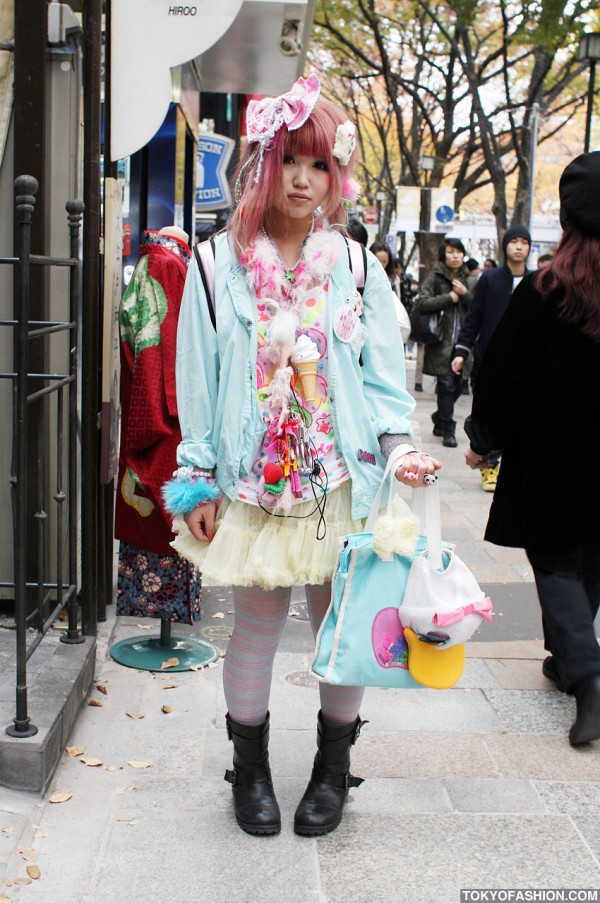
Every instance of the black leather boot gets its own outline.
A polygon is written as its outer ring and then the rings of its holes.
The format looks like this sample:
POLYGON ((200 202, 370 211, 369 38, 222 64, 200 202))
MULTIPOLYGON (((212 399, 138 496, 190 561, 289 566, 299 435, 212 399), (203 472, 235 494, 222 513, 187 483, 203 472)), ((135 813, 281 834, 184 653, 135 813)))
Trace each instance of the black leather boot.
POLYGON ((570 730, 569 739, 571 745, 576 746, 587 743, 600 738, 600 674, 576 684, 574 691, 577 707, 577 717, 570 730))
POLYGON ((443 435, 443 429, 442 422, 439 415, 438 410, 432 413, 431 417, 433 424, 433 435, 441 438, 443 435))
POLYGON ((442 446, 454 448, 457 447, 457 442, 455 434, 456 428, 456 422, 452 420, 442 422, 443 439, 442 446))
POLYGON ((269 835, 279 833, 281 828, 280 810, 275 795, 271 778, 268 749, 270 717, 268 713, 264 722, 257 726, 248 726, 235 723, 227 713, 226 718, 228 737, 234 743, 233 769, 225 772, 225 780, 232 784, 236 820, 242 829, 248 833, 256 835, 269 835))
POLYGON ((322 835, 334 830, 341 822, 343 808, 350 788, 359 786, 364 780, 350 775, 350 748, 358 739, 362 726, 368 722, 358 719, 352 724, 339 725, 326 721, 320 711, 318 717, 317 740, 318 751, 315 757, 310 781, 295 813, 294 826, 295 833, 304 836, 315 836, 322 835))

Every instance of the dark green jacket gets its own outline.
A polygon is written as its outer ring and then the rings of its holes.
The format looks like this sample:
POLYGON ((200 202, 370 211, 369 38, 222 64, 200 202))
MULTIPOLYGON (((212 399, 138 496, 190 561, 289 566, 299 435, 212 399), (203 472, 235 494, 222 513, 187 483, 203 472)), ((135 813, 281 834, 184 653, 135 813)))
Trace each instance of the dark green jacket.
POLYGON ((456 305, 451 298, 452 277, 445 263, 439 262, 425 279, 417 297, 416 304, 417 309, 424 313, 439 312, 442 319, 443 337, 439 344, 426 346, 423 371, 427 375, 441 375, 449 372, 453 346, 468 309, 472 296, 469 281, 469 270, 463 265, 455 276, 468 290, 456 305))

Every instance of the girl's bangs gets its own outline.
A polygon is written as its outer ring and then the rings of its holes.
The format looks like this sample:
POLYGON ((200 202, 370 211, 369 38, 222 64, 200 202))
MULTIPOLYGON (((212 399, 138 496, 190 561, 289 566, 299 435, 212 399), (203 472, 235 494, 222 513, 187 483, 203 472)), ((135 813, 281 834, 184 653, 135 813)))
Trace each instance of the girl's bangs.
POLYGON ((313 156, 322 160, 331 166, 333 161, 332 150, 334 145, 329 136, 323 129, 317 130, 313 121, 309 119, 302 128, 287 133, 284 148, 284 154, 308 156, 313 156))

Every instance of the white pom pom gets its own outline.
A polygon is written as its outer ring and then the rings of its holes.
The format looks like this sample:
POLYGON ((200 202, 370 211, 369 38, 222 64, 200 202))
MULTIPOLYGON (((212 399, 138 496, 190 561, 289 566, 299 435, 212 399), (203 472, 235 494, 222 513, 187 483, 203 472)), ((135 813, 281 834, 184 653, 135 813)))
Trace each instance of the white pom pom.
POLYGON ((389 561, 394 553, 407 557, 412 557, 416 549, 420 526, 419 519, 410 510, 407 504, 400 497, 395 497, 392 504, 392 514, 380 516, 373 532, 373 548, 380 559, 389 561))

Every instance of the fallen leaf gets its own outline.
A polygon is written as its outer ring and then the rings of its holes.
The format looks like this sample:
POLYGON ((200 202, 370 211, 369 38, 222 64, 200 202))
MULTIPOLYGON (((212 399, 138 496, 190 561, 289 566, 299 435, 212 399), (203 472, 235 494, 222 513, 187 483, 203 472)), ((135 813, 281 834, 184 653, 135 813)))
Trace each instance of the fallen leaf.
POLYGON ((82 757, 79 761, 83 764, 89 767, 96 767, 102 765, 102 761, 96 758, 88 757, 82 757))
POLYGON ((139 629, 146 630, 150 630, 152 629, 152 625, 146 625, 139 623, 136 625, 139 629))
POLYGON ((65 751, 68 757, 76 757, 82 755, 85 751, 83 746, 75 746, 71 747, 66 747, 65 751))
POLYGON ((235 614, 235 610, 228 610, 228 614, 235 614))
POLYGON ((167 705, 163 705, 161 709, 162 712, 166 714, 170 714, 172 712, 172 708, 171 707, 167 705))
POLYGON ((8 835, 14 833, 14 828, 12 827, 6 827, 2 829, 2 832, 8 835))
POLYGON ((125 788, 125 792, 133 792, 137 790, 137 789, 134 785, 130 785, 125 788))
POLYGON ((189 670, 194 671, 202 671, 206 665, 202 664, 198 664, 198 665, 191 666, 189 670))
POLYGON ((134 825, 137 824, 137 819, 136 819, 132 817, 121 817, 117 819, 118 822, 122 822, 126 823, 130 825, 134 825))
POLYGON ((219 653, 219 657, 221 658, 225 658, 226 654, 227 653, 223 651, 219 653))
POLYGON ((216 662, 209 662, 208 665, 209 668, 214 668, 219 667, 219 662, 215 661, 216 662))
POLYGON ((36 850, 32 848, 18 847, 17 850, 24 860, 32 862, 36 860, 38 856, 38 854, 36 850))
POLYGON ((97 707, 103 707, 103 704, 97 700, 93 699, 88 702, 88 706, 97 707))
POLYGON ((144 718, 144 714, 136 713, 130 711, 126 711, 126 715, 130 718, 136 720, 140 720, 144 718))
POLYGON ((45 838, 49 836, 47 832, 42 830, 38 830, 34 835, 35 840, 36 839, 41 838, 45 838))
POLYGON ((32 822, 31 826, 35 829, 40 829, 41 827, 42 826, 34 822, 32 822))
POLYGON ((122 766, 108 765, 104 765, 103 768, 105 770, 111 772, 122 770, 122 766))
POLYGON ((142 761, 134 760, 129 760, 128 763, 131 767, 138 769, 143 769, 151 767, 150 763, 142 761))
POLYGON ((160 671, 170 668, 175 667, 180 663, 178 658, 172 657, 162 663, 160 671))
POLYGON ((17 885, 28 885, 32 883, 32 879, 30 878, 29 878, 20 877, 15 879, 14 883, 17 885))
POLYGON ((107 695, 107 690, 105 686, 97 683, 96 688, 101 694, 107 695))
POLYGON ((41 878, 41 871, 37 865, 33 865, 26 868, 27 873, 31 879, 37 880, 41 878))
POLYGON ((216 619, 221 619, 225 618, 225 614, 222 612, 217 612, 213 614, 212 617, 216 619))
POLYGON ((65 802, 72 798, 73 794, 69 790, 58 789, 53 791, 49 798, 49 802, 54 803, 60 803, 65 802))
POLYGON ((169 689, 178 688, 179 685, 175 684, 165 684, 163 687, 163 689, 169 689))

